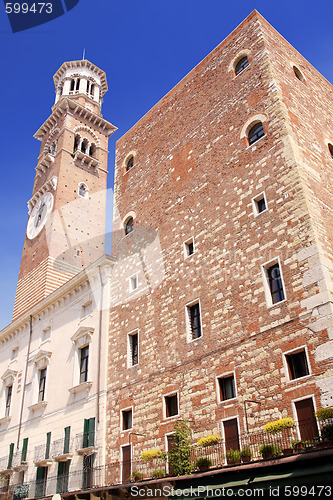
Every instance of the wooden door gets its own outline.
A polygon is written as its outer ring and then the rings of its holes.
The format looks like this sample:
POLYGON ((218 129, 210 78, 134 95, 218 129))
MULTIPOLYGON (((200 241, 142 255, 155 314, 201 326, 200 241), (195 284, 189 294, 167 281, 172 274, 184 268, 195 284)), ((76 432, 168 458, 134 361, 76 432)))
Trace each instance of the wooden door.
POLYGON ((295 402, 295 406, 297 414, 297 419, 299 427, 300 437, 302 441, 312 440, 318 436, 318 430, 316 422, 314 415, 314 407, 312 398, 308 398, 297 402, 295 402))
MULTIPOLYGON (((176 445, 175 436, 173 435, 168 435, 167 438, 167 450, 168 452, 172 450, 176 445)), ((168 472, 170 476, 174 475, 174 471, 172 466, 169 462, 168 465, 168 472)))
POLYGON ((223 424, 224 428, 225 446, 226 451, 230 450, 228 449, 238 450, 240 449, 239 440, 238 427, 237 423, 237 419, 235 418, 236 419, 232 419, 224 421, 223 424))
POLYGON ((131 475, 131 445, 127 445, 122 447, 122 483, 126 483, 130 481, 131 475))

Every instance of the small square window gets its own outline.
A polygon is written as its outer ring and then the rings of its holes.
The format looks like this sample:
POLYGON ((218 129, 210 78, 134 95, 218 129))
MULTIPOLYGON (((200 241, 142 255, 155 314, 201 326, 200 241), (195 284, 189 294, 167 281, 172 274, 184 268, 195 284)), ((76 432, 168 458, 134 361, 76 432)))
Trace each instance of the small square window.
POLYGON ((82 318, 86 317, 87 316, 92 313, 93 309, 93 307, 92 300, 90 300, 88 301, 82 305, 82 318))
POLYGON ((122 410, 122 430, 127 430, 132 429, 133 424, 133 420, 132 409, 122 410))
POLYGON ((264 279, 264 283, 266 298, 269 306, 273 305, 285 300, 285 295, 282 274, 279 262, 275 261, 272 262, 263 266, 264 279))
POLYGON ((235 398, 236 396, 235 379, 233 374, 227 376, 218 378, 219 397, 220 401, 224 401, 235 398))
POLYGON ((184 252, 185 258, 189 257, 194 254, 195 249, 194 246, 194 241, 193 236, 191 239, 187 240, 184 244, 184 252))
POLYGON ((169 395, 164 397, 165 403, 165 414, 166 418, 171 418, 169 417, 177 416, 179 412, 178 403, 178 394, 176 393, 177 394, 169 395))
POLYGON ((187 325, 188 337, 191 340, 196 340, 202 336, 200 306, 199 302, 195 302, 197 303, 191 304, 186 306, 186 321, 187 325))
POLYGON ((267 203, 265 193, 260 193, 260 194, 253 198, 252 201, 253 211, 255 216, 257 216, 263 212, 267 210, 267 203))
POLYGON ((289 376, 290 380, 297 379, 309 375, 309 370, 306 353, 304 349, 300 351, 287 354, 285 356, 288 368, 289 376))
POLYGON ((130 292, 131 292, 137 289, 138 287, 138 275, 136 274, 132 276, 131 276, 129 280, 129 284, 130 292))
POLYGON ((137 332, 135 333, 128 334, 128 367, 134 366, 138 364, 138 334, 137 332))
POLYGON ((13 360, 17 359, 18 353, 18 347, 16 347, 12 349, 11 354, 11 360, 13 360))

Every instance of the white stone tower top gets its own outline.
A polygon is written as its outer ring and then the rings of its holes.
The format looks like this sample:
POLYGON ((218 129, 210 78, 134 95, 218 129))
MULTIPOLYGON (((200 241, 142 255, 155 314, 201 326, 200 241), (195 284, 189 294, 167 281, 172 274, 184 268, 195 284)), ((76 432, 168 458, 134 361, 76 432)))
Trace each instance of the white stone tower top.
POLYGON ((53 78, 56 89, 56 103, 62 95, 69 96, 84 94, 99 104, 102 102, 102 97, 108 89, 105 72, 87 60, 83 59, 83 60, 64 62, 55 74, 53 78))

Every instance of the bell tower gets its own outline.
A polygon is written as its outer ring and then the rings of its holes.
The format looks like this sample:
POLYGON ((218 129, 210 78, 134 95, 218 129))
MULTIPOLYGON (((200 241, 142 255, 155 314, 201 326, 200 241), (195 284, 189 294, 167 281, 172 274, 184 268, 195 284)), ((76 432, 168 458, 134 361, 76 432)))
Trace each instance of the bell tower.
POLYGON ((63 284, 77 273, 104 254, 108 140, 116 128, 102 117, 101 110, 102 99, 108 88, 105 72, 86 60, 64 62, 54 76, 56 98, 51 114, 36 133, 34 137, 41 141, 32 196, 28 203, 29 216, 23 250, 14 308, 13 320, 63 284))

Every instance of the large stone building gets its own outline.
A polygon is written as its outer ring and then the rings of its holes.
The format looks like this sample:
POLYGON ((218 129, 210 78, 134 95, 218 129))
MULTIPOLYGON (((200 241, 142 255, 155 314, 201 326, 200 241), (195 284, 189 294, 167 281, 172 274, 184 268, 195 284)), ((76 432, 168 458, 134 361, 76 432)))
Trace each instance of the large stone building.
POLYGON ((125 483, 140 463, 140 451, 154 449, 169 451, 174 445, 174 425, 179 419, 190 422, 194 441, 203 436, 221 434, 223 455, 229 448, 240 449, 269 421, 288 416, 297 420, 293 438, 312 442, 320 430, 313 411, 333 404, 332 260, 332 188, 333 146, 330 84, 255 11, 117 142, 112 257, 103 256, 107 139, 115 129, 100 113, 101 97, 107 89, 105 74, 88 61, 65 62, 54 77, 57 95, 52 114, 35 135, 42 142, 25 241, 12 324, 1 332, 0 366, 2 381, 0 426, 1 472, 5 484, 36 483, 25 492, 30 497, 125 483))

